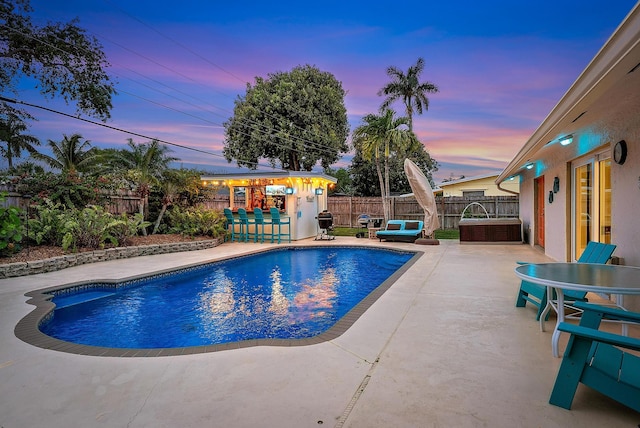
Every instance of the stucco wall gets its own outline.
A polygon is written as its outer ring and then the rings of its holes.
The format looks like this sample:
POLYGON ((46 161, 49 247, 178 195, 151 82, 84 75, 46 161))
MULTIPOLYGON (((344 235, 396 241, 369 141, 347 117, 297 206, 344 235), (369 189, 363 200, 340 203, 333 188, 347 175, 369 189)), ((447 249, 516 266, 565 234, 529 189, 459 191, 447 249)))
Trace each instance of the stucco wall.
MULTIPOLYGON (((477 179, 472 179, 458 183, 444 183, 440 184, 444 197, 453 196, 463 196, 463 191, 483 191, 485 196, 511 196, 513 193, 506 192, 499 189, 495 183, 496 176, 493 176, 485 178, 477 179)), ((508 180, 502 183, 502 187, 517 193, 519 189, 519 187, 517 180, 508 180)))
POLYGON ((532 246, 534 245, 534 235, 533 237, 534 229, 534 190, 533 179, 529 180, 525 180, 520 183, 519 213, 523 224, 523 232, 525 235, 527 243, 532 246))
POLYGON ((545 247, 547 255, 557 261, 570 261, 567 248, 570 241, 570 233, 567 227, 567 216, 571 214, 567 209, 569 203, 567 195, 570 195, 571 191, 567 186, 569 182, 564 165, 557 165, 544 173, 545 227, 545 247), (552 191, 555 177, 559 177, 559 191, 554 194, 553 202, 549 203, 549 192, 552 191))
POLYGON ((640 136, 637 132, 631 140, 627 135, 628 155, 626 162, 622 165, 612 164, 611 174, 612 184, 612 243, 617 245, 614 255, 621 257, 626 265, 640 266, 640 162, 640 144, 638 143, 640 136))

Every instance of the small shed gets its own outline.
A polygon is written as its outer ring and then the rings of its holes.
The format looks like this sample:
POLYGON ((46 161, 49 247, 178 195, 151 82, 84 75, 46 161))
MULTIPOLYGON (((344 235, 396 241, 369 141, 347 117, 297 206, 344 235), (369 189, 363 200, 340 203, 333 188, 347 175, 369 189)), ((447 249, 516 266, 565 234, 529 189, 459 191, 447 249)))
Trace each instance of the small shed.
POLYGON ((291 240, 298 240, 317 236, 318 230, 317 214, 327 209, 327 200, 328 190, 333 188, 337 182, 336 178, 323 174, 298 171, 274 171, 272 172, 252 172, 228 174, 215 174, 202 176, 201 180, 205 186, 219 187, 228 187, 230 197, 230 208, 235 212, 240 208, 244 208, 251 214, 256 206, 267 213, 274 206, 280 211, 281 215, 290 219, 291 225, 291 240))

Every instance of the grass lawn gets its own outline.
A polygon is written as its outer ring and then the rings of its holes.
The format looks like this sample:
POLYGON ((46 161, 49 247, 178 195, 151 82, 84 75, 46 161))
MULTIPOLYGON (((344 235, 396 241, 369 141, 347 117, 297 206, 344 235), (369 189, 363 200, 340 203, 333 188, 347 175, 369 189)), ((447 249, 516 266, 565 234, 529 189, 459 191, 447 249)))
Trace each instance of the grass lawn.
MULTIPOLYGON (((459 229, 439 229, 435 231, 435 239, 459 239, 459 229)), ((354 236, 358 233, 365 230, 362 228, 336 227, 334 229, 334 236, 354 236)))

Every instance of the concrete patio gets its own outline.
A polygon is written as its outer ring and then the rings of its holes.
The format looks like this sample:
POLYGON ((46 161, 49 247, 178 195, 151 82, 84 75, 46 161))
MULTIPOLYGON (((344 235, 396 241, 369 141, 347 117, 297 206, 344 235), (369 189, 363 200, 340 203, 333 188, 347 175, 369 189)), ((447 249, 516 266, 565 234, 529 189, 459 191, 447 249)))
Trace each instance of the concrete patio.
POLYGON ((254 347, 211 353, 155 358, 119 358, 82 356, 36 348, 14 337, 14 326, 33 309, 23 294, 31 290, 88 279, 119 278, 265 248, 273 245, 228 243, 213 249, 134 258, 86 265, 46 274, 0 280, 0 428, 37 427, 314 427, 320 425, 334 427, 636 427, 640 422, 640 415, 580 385, 571 412, 547 403, 560 361, 551 355, 551 321, 546 332, 540 332, 533 309, 514 307, 519 282, 513 271, 517 260, 550 261, 528 245, 462 245, 457 241, 442 241, 439 247, 340 237, 332 241, 305 240, 294 245, 377 245, 415 250, 425 253, 346 333, 331 342, 299 347, 254 347))

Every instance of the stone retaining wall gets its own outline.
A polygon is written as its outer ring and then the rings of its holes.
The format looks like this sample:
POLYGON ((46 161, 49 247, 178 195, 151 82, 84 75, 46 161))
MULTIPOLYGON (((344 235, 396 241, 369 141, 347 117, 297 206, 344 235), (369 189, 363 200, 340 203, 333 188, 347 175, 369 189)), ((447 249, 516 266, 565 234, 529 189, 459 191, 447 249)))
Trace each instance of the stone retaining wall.
POLYGON ((201 250, 216 247, 222 243, 223 239, 216 239, 212 240, 208 240, 139 246, 112 248, 87 252, 68 254, 61 256, 48 259, 28 262, 22 262, 0 265, 0 279, 50 272, 90 263, 135 257, 177 252, 201 250))

